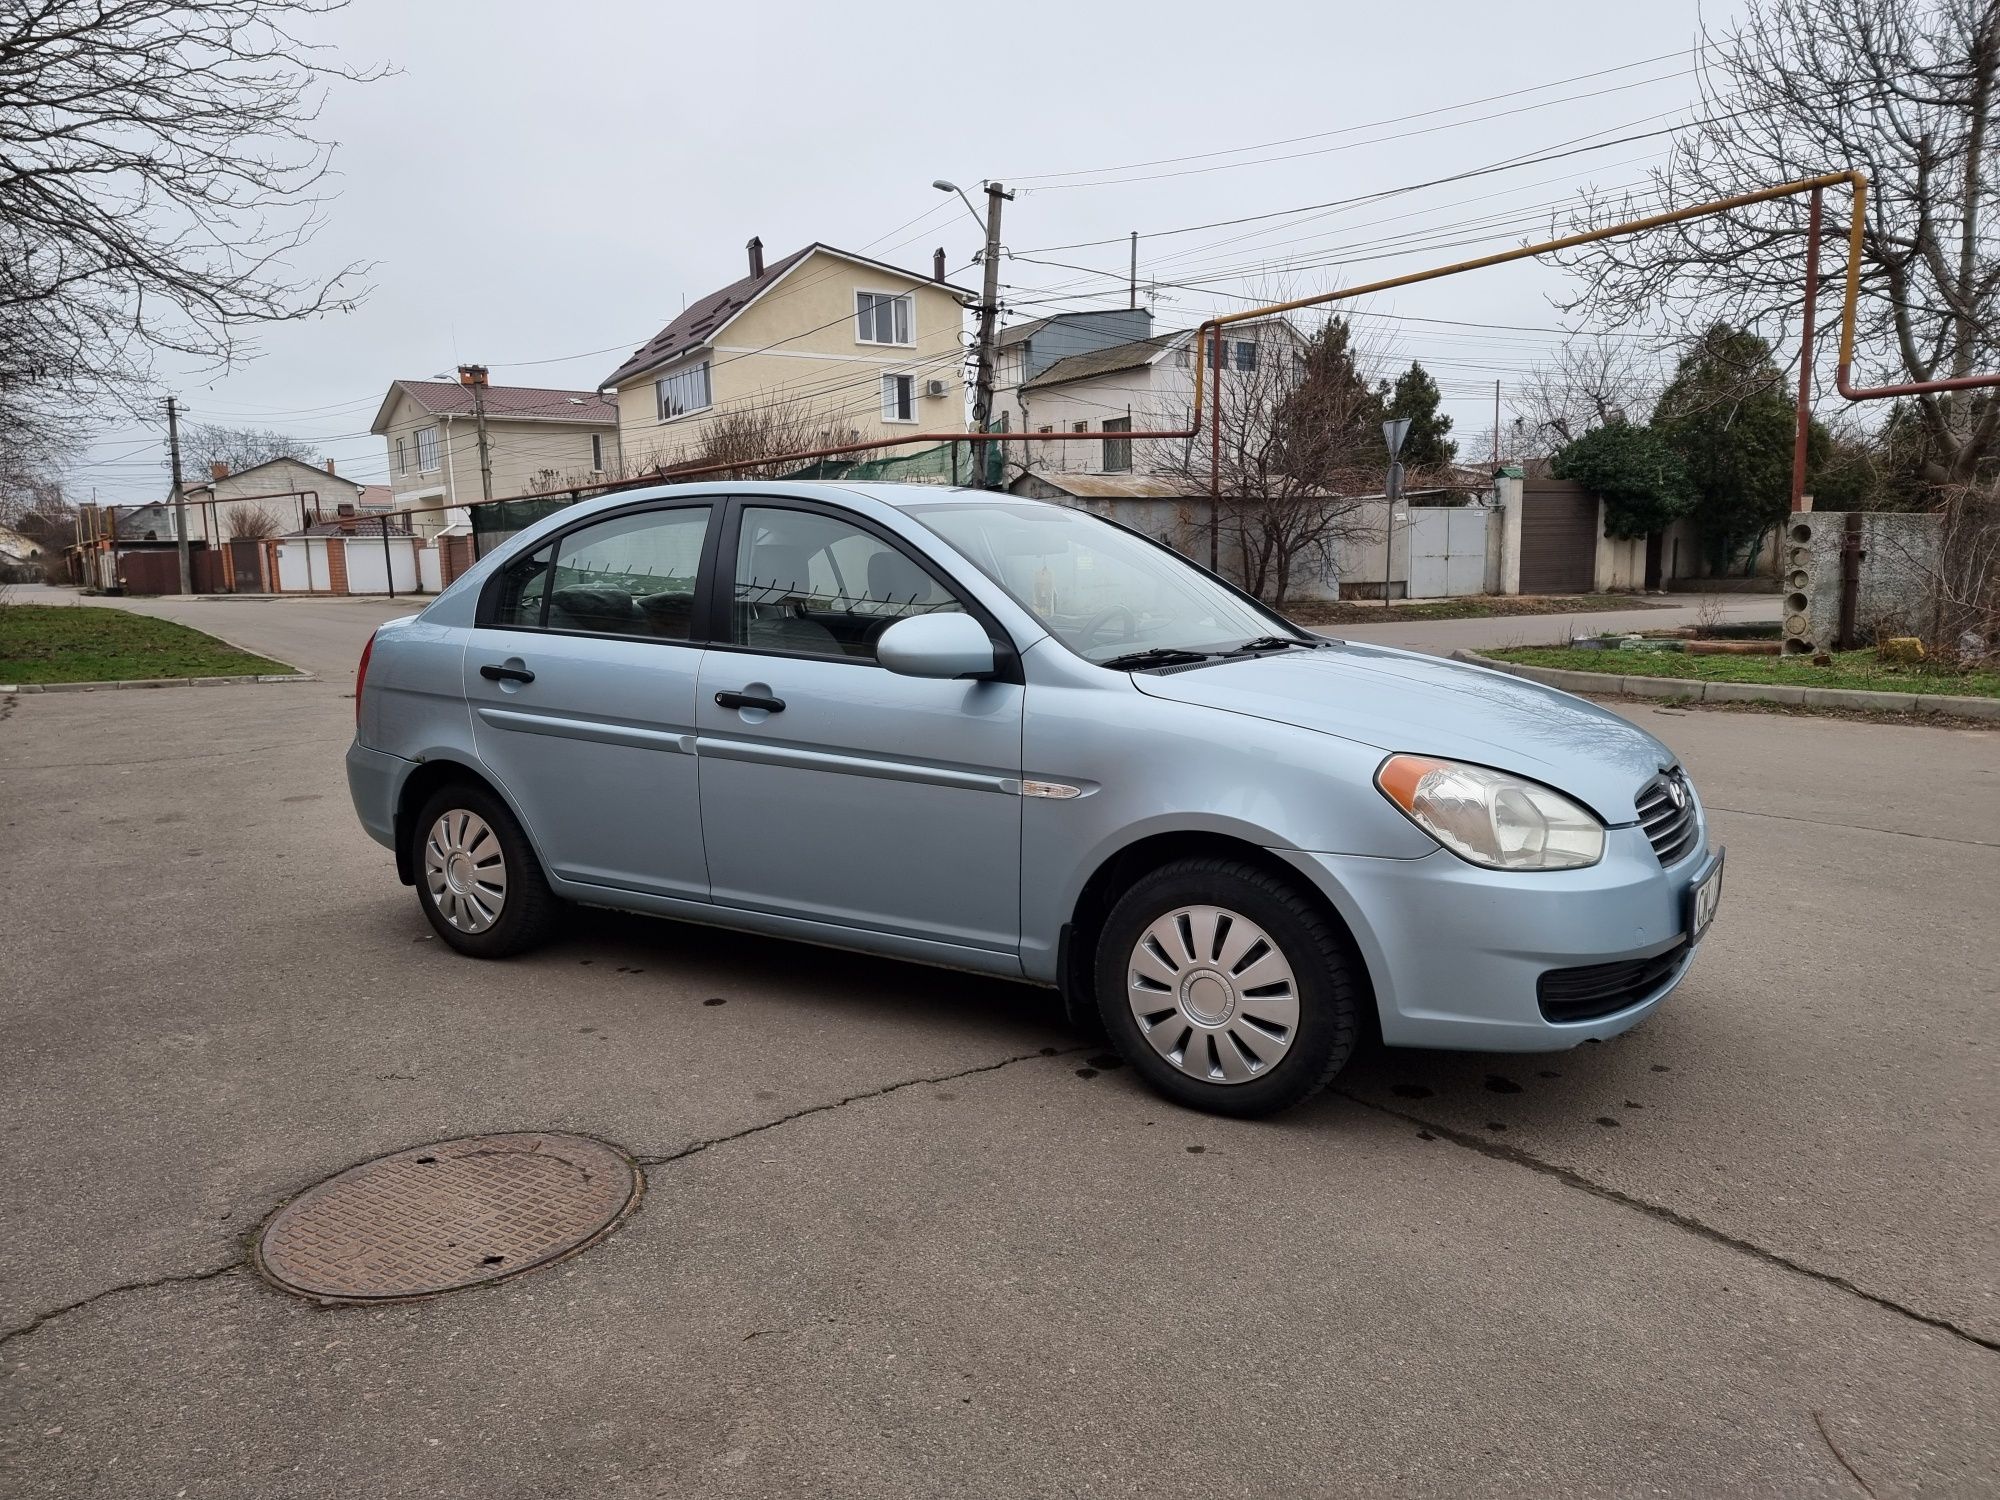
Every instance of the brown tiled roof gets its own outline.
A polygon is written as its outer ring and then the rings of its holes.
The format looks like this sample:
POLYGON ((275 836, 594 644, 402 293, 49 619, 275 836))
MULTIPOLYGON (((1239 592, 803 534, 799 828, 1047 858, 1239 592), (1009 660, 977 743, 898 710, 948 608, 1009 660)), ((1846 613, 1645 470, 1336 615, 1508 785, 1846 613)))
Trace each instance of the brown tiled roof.
POLYGON ((667 361, 703 343, 756 296, 811 253, 817 245, 809 245, 767 265, 762 275, 746 276, 694 302, 638 350, 601 383, 604 388, 614 387, 627 377, 667 361))
MULTIPOLYGON (((930 282, 932 278, 901 269, 815 241, 801 249, 768 264, 760 275, 746 276, 694 302, 604 380, 599 388, 612 388, 628 378, 662 364, 705 343, 748 304, 815 250, 877 267, 914 282, 930 282)), ((935 283, 963 297, 970 294, 948 283, 935 283)))
MULTIPOLYGON (((595 425, 616 424, 617 407, 593 391, 526 387, 488 386, 484 402, 488 418, 573 422, 595 425)), ((438 415, 471 415, 474 409, 471 389, 455 382, 442 381, 399 380, 394 383, 427 412, 438 415)))
POLYGON ((406 517, 384 516, 378 513, 361 513, 348 518, 326 517, 322 514, 323 518, 303 528, 296 528, 283 534, 287 537, 321 537, 340 536, 381 537, 386 520, 388 534, 393 537, 411 535, 406 517))
POLYGON ((1060 360, 1023 384, 1030 389, 1127 370, 1144 366, 1188 336, 1184 333, 1172 333, 1080 353, 1060 360))

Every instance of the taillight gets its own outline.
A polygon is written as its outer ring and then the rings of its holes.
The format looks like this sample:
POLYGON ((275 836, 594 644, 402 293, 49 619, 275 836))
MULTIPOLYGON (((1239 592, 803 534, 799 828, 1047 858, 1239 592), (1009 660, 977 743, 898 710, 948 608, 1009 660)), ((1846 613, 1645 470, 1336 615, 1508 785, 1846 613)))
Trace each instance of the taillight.
POLYGON ((375 637, 372 633, 361 654, 357 670, 354 697, 357 734, 360 727, 362 698, 375 637))

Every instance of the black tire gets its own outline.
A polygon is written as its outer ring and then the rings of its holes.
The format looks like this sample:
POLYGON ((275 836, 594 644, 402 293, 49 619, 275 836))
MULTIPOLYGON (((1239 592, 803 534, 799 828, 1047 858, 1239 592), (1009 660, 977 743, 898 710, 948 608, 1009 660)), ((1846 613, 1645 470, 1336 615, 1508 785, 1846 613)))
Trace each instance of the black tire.
MULTIPOLYGON (((1358 962, 1338 925, 1291 883, 1253 864, 1221 858, 1191 858, 1174 861, 1139 879, 1114 906, 1099 937, 1094 969, 1097 1005, 1111 1042, 1151 1087, 1173 1101, 1199 1110, 1240 1117, 1266 1116, 1302 1102, 1325 1088, 1347 1062, 1359 1039, 1363 987, 1358 978, 1358 962), (1261 927, 1292 972, 1298 1017, 1283 1054, 1263 1072, 1234 1083, 1205 1081, 1165 1057, 1144 1032, 1126 996, 1134 950, 1152 923, 1189 905, 1222 907, 1261 927)), ((1181 1023, 1170 1018, 1157 1034, 1181 1023)), ((1188 1027, 1189 1046, 1198 1035, 1188 1027)))
POLYGON ((550 889, 543 870, 518 821, 500 799, 484 787, 465 780, 440 787, 427 801, 407 832, 411 841, 410 858, 420 906, 436 933, 456 951, 475 958, 500 960, 540 945, 551 935, 563 905, 550 889), (469 813, 487 826, 499 845, 506 877, 504 898, 490 924, 477 931, 467 930, 444 913, 432 891, 426 859, 433 828, 449 813, 469 813))

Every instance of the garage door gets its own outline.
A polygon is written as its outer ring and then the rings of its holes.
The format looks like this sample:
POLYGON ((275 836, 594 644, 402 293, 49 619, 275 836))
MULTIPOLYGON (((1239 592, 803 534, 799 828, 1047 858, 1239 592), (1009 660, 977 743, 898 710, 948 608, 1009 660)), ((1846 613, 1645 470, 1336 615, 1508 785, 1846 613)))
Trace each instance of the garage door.
POLYGON ((1520 589, 1523 594, 1587 593, 1593 587, 1598 536, 1598 500, 1575 485, 1559 481, 1543 481, 1524 491, 1521 533, 1520 589))

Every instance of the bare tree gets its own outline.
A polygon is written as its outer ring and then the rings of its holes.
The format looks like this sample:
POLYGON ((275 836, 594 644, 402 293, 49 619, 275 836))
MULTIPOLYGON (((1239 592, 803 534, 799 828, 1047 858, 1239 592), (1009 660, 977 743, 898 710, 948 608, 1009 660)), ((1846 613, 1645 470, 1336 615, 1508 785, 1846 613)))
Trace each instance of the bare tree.
POLYGON ((229 508, 226 523, 227 534, 232 539, 262 539, 280 536, 285 523, 277 514, 262 504, 239 502, 229 508))
POLYGON ((182 429, 182 449, 188 473, 205 476, 213 463, 224 463, 231 472, 239 472, 277 459, 290 457, 304 463, 315 463, 319 457, 319 449, 312 443, 272 430, 236 428, 213 424, 189 423, 182 429))
MULTIPOLYGON (((1992 370, 2000 344, 2000 257, 1985 217, 2000 178, 1993 115, 2000 98, 2000 5, 1991 0, 1755 0, 1734 29, 1704 38, 1701 123, 1684 136, 1643 197, 1649 202, 1693 203, 1846 166, 1867 171, 1870 184, 1860 277, 1858 376, 1917 381, 1992 370)), ((1608 326, 1628 326, 1659 313, 1692 331, 1720 319, 1757 330, 1777 343, 1801 311, 1807 204, 1795 197, 1591 247, 1571 258, 1583 288, 1567 308, 1608 326)), ((1916 398, 1927 442, 1926 475, 1942 486, 1971 482, 2000 429, 2000 404, 1983 391, 1916 398)), ((1843 241, 1829 233, 1820 295, 1837 291, 1845 275, 1843 241)), ((1627 201, 1599 201, 1587 217, 1606 223, 1637 206, 1627 201)))
POLYGON ((349 67, 293 29, 345 4, 345 0, 11 0, 0 9, 0 397, 0 428, 31 426, 38 412, 116 397, 131 403, 147 390, 153 357, 168 352, 223 365, 245 353, 244 330, 255 324, 306 318, 353 306, 363 267, 349 266, 324 279, 299 274, 292 261, 319 227, 330 149, 310 134, 327 82, 381 76, 349 67))
MULTIPOLYGON (((1347 323, 1336 318, 1319 330, 1291 357, 1260 357, 1253 371, 1229 370, 1223 379, 1220 402, 1221 452, 1217 521, 1223 553, 1240 561, 1244 588, 1281 608, 1300 576, 1329 569, 1338 546, 1379 536, 1380 527, 1367 519, 1367 496, 1381 494, 1387 461, 1379 430, 1382 398, 1370 379, 1383 351, 1351 344, 1347 323)), ((1198 437, 1165 440, 1151 457, 1151 472, 1183 483, 1192 494, 1207 494, 1215 483, 1211 439, 1206 430, 1198 437)), ((1189 425, 1185 406, 1174 416, 1175 426, 1189 425)))
POLYGON ((1600 334, 1579 336, 1558 347, 1550 361, 1533 369, 1508 404, 1514 421, 1502 434, 1501 450, 1523 460, 1545 460, 1586 433, 1617 419, 1645 422, 1656 387, 1653 361, 1623 338, 1600 334))

